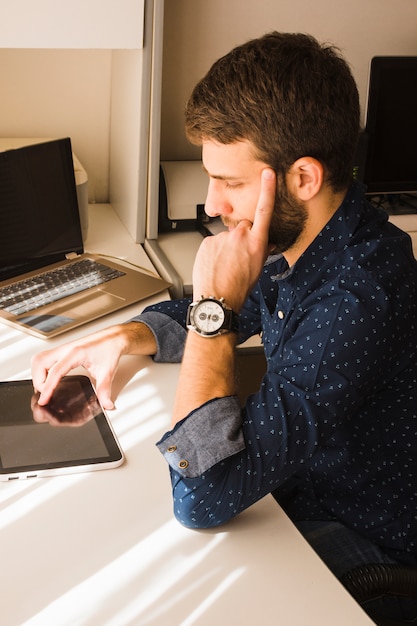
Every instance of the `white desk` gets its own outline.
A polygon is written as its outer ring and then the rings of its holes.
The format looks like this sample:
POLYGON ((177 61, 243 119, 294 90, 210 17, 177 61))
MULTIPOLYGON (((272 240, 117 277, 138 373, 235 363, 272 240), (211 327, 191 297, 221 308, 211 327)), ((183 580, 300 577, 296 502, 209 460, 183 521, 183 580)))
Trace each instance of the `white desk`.
MULTIPOLYGON (((288 626, 364 626, 372 623, 359 608, 305 542, 271 497, 267 497, 222 528, 208 531, 191 531, 180 526, 173 516, 168 470, 154 443, 168 427, 179 366, 155 364, 148 358, 124 357, 116 379, 117 409, 110 416, 128 461, 118 469, 52 478, 37 479, 0 484, 0 625, 8 626, 206 626, 229 624, 247 625, 273 623, 288 626)), ((0 380, 28 377, 30 356, 52 343, 0 326, 0 380)), ((123 229, 108 207, 93 207, 87 249, 106 253, 142 256, 141 247, 123 240, 123 229), (109 224, 113 235, 104 248, 98 245, 97 236, 105 232, 109 224)), ((123 320, 144 308, 142 303, 75 331, 53 341, 63 342, 114 322, 123 320)))

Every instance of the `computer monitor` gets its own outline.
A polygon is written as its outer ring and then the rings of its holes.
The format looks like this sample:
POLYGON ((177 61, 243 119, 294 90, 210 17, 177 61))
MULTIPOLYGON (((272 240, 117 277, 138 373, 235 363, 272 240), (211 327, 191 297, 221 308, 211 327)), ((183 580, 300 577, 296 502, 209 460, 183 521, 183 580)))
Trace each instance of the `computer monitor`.
POLYGON ((417 56, 379 56, 372 59, 370 69, 365 135, 367 145, 363 178, 368 194, 392 194, 417 193, 417 56))

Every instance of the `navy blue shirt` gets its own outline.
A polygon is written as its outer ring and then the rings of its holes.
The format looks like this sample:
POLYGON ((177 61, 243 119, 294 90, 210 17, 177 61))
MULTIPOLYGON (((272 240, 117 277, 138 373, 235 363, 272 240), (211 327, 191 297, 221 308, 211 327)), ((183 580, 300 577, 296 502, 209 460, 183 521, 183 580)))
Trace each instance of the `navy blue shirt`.
MULTIPOLYGON (((287 512, 293 520, 337 520, 373 540, 394 557, 417 566, 417 268, 409 236, 387 221, 386 214, 368 205, 358 185, 353 185, 340 208, 291 269, 282 257, 269 257, 258 282, 239 317, 241 340, 261 332, 268 368, 258 392, 248 397, 243 410, 236 397, 216 398, 197 409, 162 437, 158 447, 170 464, 175 516, 189 527, 207 527, 223 523, 271 491, 281 494, 287 512)), ((147 309, 140 318, 154 331, 158 344, 157 360, 179 360, 182 354, 187 300, 162 303, 147 309)))

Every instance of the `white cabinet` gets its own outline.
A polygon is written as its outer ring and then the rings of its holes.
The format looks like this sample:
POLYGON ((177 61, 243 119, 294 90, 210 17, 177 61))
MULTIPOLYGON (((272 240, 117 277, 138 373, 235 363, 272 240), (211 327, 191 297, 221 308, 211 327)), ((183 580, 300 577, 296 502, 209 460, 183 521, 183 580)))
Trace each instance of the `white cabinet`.
POLYGON ((144 0, 0 0, 0 48, 72 48, 137 49, 143 46, 144 0))

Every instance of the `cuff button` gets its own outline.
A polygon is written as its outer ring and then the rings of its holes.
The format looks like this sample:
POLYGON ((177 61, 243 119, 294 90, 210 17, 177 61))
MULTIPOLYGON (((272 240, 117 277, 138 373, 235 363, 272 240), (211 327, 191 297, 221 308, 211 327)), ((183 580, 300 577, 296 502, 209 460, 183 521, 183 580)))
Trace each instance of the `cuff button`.
POLYGON ((172 453, 176 451, 177 447, 176 445, 172 445, 167 448, 167 452, 172 453))
POLYGON ((183 459, 178 463, 178 467, 181 469, 185 469, 189 466, 189 462, 187 460, 183 459))

